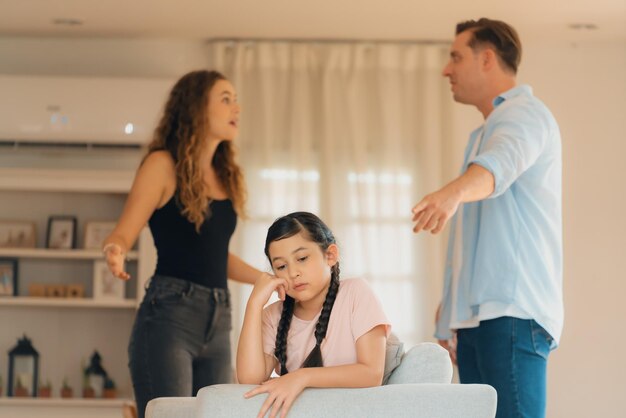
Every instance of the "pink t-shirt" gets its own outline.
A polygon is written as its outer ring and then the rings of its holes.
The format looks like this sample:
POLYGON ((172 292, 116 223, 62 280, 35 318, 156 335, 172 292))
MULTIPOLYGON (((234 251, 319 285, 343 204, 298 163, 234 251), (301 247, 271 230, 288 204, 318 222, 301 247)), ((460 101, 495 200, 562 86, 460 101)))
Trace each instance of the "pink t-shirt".
MULTIPOLYGON (((333 307, 328 326, 326 337, 321 345, 321 349, 324 366, 332 366, 352 364, 357 362, 356 347, 357 339, 379 325, 385 325, 388 337, 391 327, 380 302, 366 281, 362 279, 347 279, 340 281, 339 290, 333 307)), ((292 371, 300 369, 304 361, 315 345, 314 333, 319 314, 312 320, 306 321, 293 316, 287 338, 287 370, 292 371)), ((279 300, 263 309, 263 347, 264 353, 274 356, 276 333, 282 310, 283 302, 279 300)), ((278 365, 276 372, 280 373, 278 365)))

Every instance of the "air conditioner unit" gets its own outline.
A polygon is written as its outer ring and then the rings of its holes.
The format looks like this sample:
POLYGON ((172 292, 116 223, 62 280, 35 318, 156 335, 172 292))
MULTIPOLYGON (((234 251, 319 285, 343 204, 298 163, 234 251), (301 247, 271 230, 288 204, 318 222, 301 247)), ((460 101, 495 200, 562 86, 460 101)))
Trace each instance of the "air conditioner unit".
POLYGON ((174 80, 168 79, 97 78, 87 77, 52 77, 0 75, 0 141, 3 145, 20 144, 111 146, 139 146, 149 142, 174 80))

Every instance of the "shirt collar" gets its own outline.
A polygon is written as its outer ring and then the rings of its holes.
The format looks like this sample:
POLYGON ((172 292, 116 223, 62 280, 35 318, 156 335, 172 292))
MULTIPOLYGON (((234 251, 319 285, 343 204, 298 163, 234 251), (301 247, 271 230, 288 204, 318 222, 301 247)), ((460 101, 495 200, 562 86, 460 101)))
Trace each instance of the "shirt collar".
POLYGON ((493 101, 494 108, 500 105, 504 101, 517 96, 522 95, 532 96, 533 94, 532 87, 526 84, 522 84, 502 93, 496 97, 493 101))

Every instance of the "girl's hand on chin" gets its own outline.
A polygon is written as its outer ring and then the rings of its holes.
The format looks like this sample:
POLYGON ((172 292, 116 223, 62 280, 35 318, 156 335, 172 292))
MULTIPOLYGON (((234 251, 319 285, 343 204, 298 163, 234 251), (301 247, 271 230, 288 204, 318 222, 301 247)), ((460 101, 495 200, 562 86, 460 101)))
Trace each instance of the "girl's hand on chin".
POLYGON ((287 280, 266 273, 262 273, 260 277, 256 281, 252 293, 250 297, 250 301, 264 306, 268 302, 274 291, 278 292, 279 299, 284 300, 288 286, 287 280))
POLYGON ((280 418, 285 418, 290 408, 297 397, 306 387, 305 379, 301 369, 295 371, 282 376, 265 381, 259 386, 244 394, 245 399, 261 393, 268 393, 267 398, 263 404, 257 418, 263 418, 271 407, 270 418, 278 417, 280 411, 280 418))

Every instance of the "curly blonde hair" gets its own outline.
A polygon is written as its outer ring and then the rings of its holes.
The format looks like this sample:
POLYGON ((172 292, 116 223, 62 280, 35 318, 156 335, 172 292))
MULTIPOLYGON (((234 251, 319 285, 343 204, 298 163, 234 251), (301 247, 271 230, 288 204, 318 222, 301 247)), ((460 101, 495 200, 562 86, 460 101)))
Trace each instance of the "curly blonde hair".
MULTIPOLYGON (((203 178, 202 163, 201 159, 210 127, 208 117, 209 92, 218 80, 227 80, 220 72, 202 70, 188 73, 179 80, 172 89, 164 109, 163 115, 155 131, 153 139, 148 147, 148 154, 158 150, 164 150, 170 153, 175 163, 177 191, 177 198, 183 209, 182 214, 191 222, 195 224, 197 232, 210 214, 209 207, 210 200, 206 194, 206 186, 203 178)), ((224 188, 238 215, 244 218, 245 212, 246 189, 243 174, 235 159, 235 151, 231 141, 222 141, 217 148, 212 163, 219 181, 224 188)))

